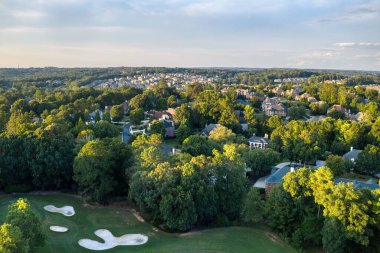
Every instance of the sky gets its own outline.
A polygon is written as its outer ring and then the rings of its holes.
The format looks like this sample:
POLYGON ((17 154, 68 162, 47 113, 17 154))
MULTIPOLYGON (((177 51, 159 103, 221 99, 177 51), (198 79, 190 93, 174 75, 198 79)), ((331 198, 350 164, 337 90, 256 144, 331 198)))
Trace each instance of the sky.
POLYGON ((42 67, 46 66, 67 67, 149 66, 178 67, 229 67, 286 68, 350 69, 365 70, 380 70, 380 0, 134 0, 0 0, 0 67, 42 67))

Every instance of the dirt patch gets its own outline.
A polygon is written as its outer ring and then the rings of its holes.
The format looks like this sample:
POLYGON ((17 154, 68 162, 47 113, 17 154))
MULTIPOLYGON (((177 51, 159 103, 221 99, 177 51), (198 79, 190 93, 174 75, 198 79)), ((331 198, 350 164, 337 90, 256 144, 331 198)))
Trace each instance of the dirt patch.
POLYGON ((265 232, 265 235, 269 237, 273 242, 280 244, 282 244, 282 241, 275 235, 269 232, 265 232))
POLYGON ((131 209, 131 211, 134 216, 137 220, 141 222, 145 222, 145 221, 141 215, 134 209, 131 209))
POLYGON ((201 234, 201 231, 192 231, 188 232, 179 234, 179 236, 184 237, 186 237, 196 235, 201 234))

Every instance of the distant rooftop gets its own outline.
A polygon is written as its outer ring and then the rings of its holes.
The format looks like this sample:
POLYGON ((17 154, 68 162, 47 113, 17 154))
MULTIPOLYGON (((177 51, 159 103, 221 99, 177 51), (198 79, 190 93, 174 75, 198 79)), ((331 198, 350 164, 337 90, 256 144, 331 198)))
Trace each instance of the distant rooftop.
POLYGON ((380 189, 380 187, 378 183, 371 179, 365 182, 357 180, 348 179, 343 178, 339 178, 334 180, 334 181, 336 184, 341 183, 353 183, 354 188, 357 189, 364 189, 373 190, 380 189))
POLYGON ((351 150, 342 156, 345 158, 351 160, 356 160, 360 152, 362 152, 362 150, 352 149, 351 150))

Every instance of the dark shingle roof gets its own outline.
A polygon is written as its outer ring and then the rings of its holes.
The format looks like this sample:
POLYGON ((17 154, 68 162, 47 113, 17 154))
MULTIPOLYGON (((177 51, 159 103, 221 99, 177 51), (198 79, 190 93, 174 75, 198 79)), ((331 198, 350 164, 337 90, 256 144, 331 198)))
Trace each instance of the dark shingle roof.
POLYGON ((358 180, 354 180, 342 178, 339 178, 334 180, 334 181, 336 184, 341 183, 353 183, 354 188, 357 189, 362 189, 375 190, 380 188, 380 187, 377 183, 372 180, 366 181, 368 182, 363 182, 358 180))
POLYGON ((210 125, 205 125, 207 126, 203 129, 202 134, 204 134, 208 136, 209 136, 210 133, 213 129, 214 131, 214 128, 222 126, 219 124, 208 124, 210 125))
POLYGON ((345 158, 350 160, 353 159, 355 159, 356 160, 360 152, 362 152, 362 150, 353 149, 342 156, 345 158))
POLYGON ((248 141, 249 142, 264 143, 262 144, 269 143, 269 139, 262 137, 253 136, 249 138, 248 141))

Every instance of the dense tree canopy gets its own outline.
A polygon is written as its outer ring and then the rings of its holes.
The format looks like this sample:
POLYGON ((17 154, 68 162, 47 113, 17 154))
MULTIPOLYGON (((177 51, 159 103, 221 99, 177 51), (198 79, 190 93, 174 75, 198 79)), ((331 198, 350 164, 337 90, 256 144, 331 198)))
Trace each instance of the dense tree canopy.
POLYGON ((109 139, 105 139, 99 140, 90 141, 83 146, 79 153, 75 158, 74 163, 74 179, 83 193, 89 196, 92 201, 104 201, 105 197, 113 193, 120 194, 120 192, 125 192, 127 188, 128 177, 127 170, 131 164, 132 156, 131 150, 123 143, 109 139))

